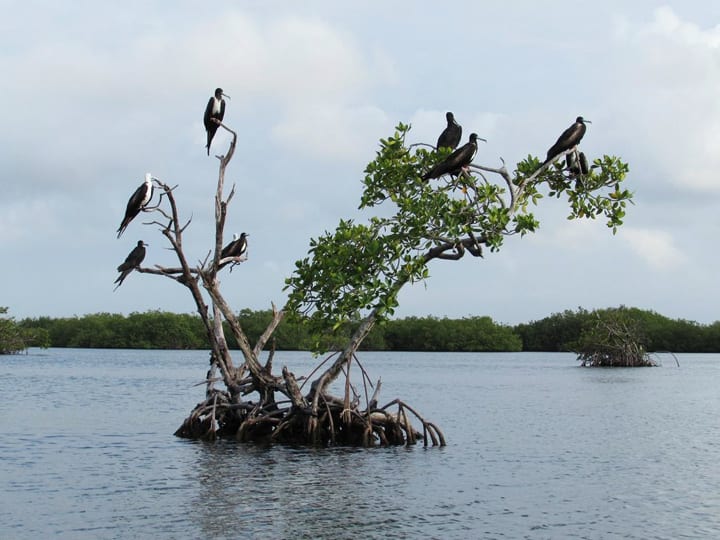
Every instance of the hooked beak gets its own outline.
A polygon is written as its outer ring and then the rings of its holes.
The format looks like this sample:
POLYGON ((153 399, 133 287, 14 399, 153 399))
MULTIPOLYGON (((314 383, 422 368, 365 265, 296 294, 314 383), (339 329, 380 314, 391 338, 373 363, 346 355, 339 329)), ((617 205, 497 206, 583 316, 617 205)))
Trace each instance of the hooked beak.
POLYGON ((487 143, 487 140, 483 138, 479 137, 477 137, 477 139, 487 143))
POLYGON ((222 93, 222 96, 227 98, 230 99, 231 99, 230 96, 224 93, 222 93))

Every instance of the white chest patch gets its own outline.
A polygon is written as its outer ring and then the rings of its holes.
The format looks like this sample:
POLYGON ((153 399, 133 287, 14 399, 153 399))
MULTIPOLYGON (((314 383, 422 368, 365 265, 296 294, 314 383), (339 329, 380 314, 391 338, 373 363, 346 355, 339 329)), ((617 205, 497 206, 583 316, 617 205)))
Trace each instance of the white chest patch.
POLYGON ((218 98, 213 97, 213 104, 212 111, 213 115, 216 115, 220 113, 221 109, 221 100, 217 99, 218 98))
POLYGON ((152 197, 153 192, 153 188, 152 183, 146 183, 146 192, 142 202, 141 201, 141 206, 143 207, 147 205, 152 197))

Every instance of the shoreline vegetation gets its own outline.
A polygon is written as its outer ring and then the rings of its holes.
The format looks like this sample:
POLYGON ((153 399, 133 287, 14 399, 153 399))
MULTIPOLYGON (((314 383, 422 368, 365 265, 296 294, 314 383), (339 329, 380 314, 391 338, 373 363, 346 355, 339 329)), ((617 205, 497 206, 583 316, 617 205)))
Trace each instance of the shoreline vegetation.
MULTIPOLYGON (((634 322, 644 349, 649 352, 667 351, 703 353, 720 352, 720 321, 705 325, 682 319, 671 319, 652 311, 622 307, 589 311, 582 308, 556 313, 542 319, 512 326, 495 322, 488 316, 471 316, 458 319, 441 318, 430 316, 392 319, 374 328, 363 343, 360 350, 391 351, 464 352, 577 352, 599 317, 620 317, 634 322)), ((208 347, 206 333, 198 315, 157 311, 147 311, 128 315, 105 313, 90 314, 82 316, 54 318, 44 316, 16 321, 10 317, 0 317, 0 352, 17 352, 32 346, 70 348, 186 349, 204 349, 208 347)), ((276 350, 312 350, 315 345, 311 333, 302 322, 286 321, 279 324, 271 345, 276 350)), ((246 309, 238 313, 238 319, 252 343, 256 342, 272 317, 271 310, 257 311, 246 309)), ((328 351, 336 348, 339 335, 327 336, 325 344, 328 351)), ((346 325, 340 335, 351 335, 359 322, 346 325)), ((237 349, 232 333, 228 333, 228 347, 237 349)))

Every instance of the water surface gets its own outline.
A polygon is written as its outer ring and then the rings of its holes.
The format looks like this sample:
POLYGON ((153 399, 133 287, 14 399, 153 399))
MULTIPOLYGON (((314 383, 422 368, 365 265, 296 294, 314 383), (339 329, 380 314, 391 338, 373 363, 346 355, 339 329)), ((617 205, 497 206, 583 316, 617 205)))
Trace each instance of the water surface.
MULTIPOLYGON (((202 443, 176 439, 172 434, 205 391, 199 383, 207 367, 207 352, 49 349, 0 359, 0 539, 60 538, 511 538, 720 538, 720 355, 680 355, 680 368, 670 356, 660 368, 622 369, 579 369, 572 354, 364 353, 359 358, 373 379, 382 378, 381 404, 399 396, 441 427, 449 444, 446 448, 324 449, 249 446, 230 442, 202 443)), ((307 373, 316 362, 305 353, 276 353, 276 368, 286 364, 299 376, 307 373)), ((353 379, 363 393, 358 371, 353 379)))

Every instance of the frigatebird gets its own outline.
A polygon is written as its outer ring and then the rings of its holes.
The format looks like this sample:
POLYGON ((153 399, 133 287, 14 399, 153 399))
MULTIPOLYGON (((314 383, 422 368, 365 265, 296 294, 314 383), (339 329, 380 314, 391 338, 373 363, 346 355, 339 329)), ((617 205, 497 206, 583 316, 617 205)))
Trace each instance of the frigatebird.
POLYGON ((134 269, 138 268, 144 259, 146 254, 146 244, 141 240, 139 240, 136 247, 130 252, 124 262, 117 267, 117 271, 121 273, 114 283, 117 284, 114 290, 115 290, 122 284, 124 280, 134 269))
POLYGON ((589 173, 589 164, 586 155, 582 152, 577 153, 575 152, 571 152, 566 155, 566 165, 572 177, 581 173, 584 175, 589 173))
POLYGON ((224 262, 219 265, 219 269, 231 263, 236 264, 240 261, 236 260, 245 254, 248 246, 247 241, 247 236, 250 236, 244 232, 238 236, 237 233, 233 234, 233 240, 224 247, 221 252, 220 260, 228 258, 235 258, 235 260, 231 260, 224 262))
POLYGON ((472 133, 469 138, 469 142, 454 151, 442 161, 433 166, 429 171, 422 176, 423 181, 439 177, 445 174, 458 175, 462 169, 468 166, 472 161, 477 151, 477 139, 484 141, 486 139, 479 138, 476 133, 472 133))
POLYGON ((554 145, 548 150, 546 159, 543 165, 551 161, 560 154, 578 145, 582 139, 586 131, 586 127, 585 123, 593 123, 588 120, 584 120, 582 116, 578 116, 572 125, 562 133, 554 145))
POLYGON ((117 232, 117 238, 121 238, 120 237, 128 225, 150 201, 152 197, 154 189, 153 184, 153 180, 158 180, 149 173, 146 173, 144 183, 136 189, 130 198, 127 204, 125 215, 117 232))
POLYGON ((210 97, 204 113, 203 121, 207 134, 207 143, 206 145, 208 156, 211 143, 219 126, 219 123, 223 121, 225 110, 225 101, 223 97, 230 97, 223 93, 222 88, 216 88, 214 95, 210 97))
POLYGON ((438 151, 442 147, 446 147, 454 150, 458 145, 461 139, 462 132, 462 128, 455 120, 452 112, 446 112, 447 125, 439 137, 437 143, 436 148, 438 151))

